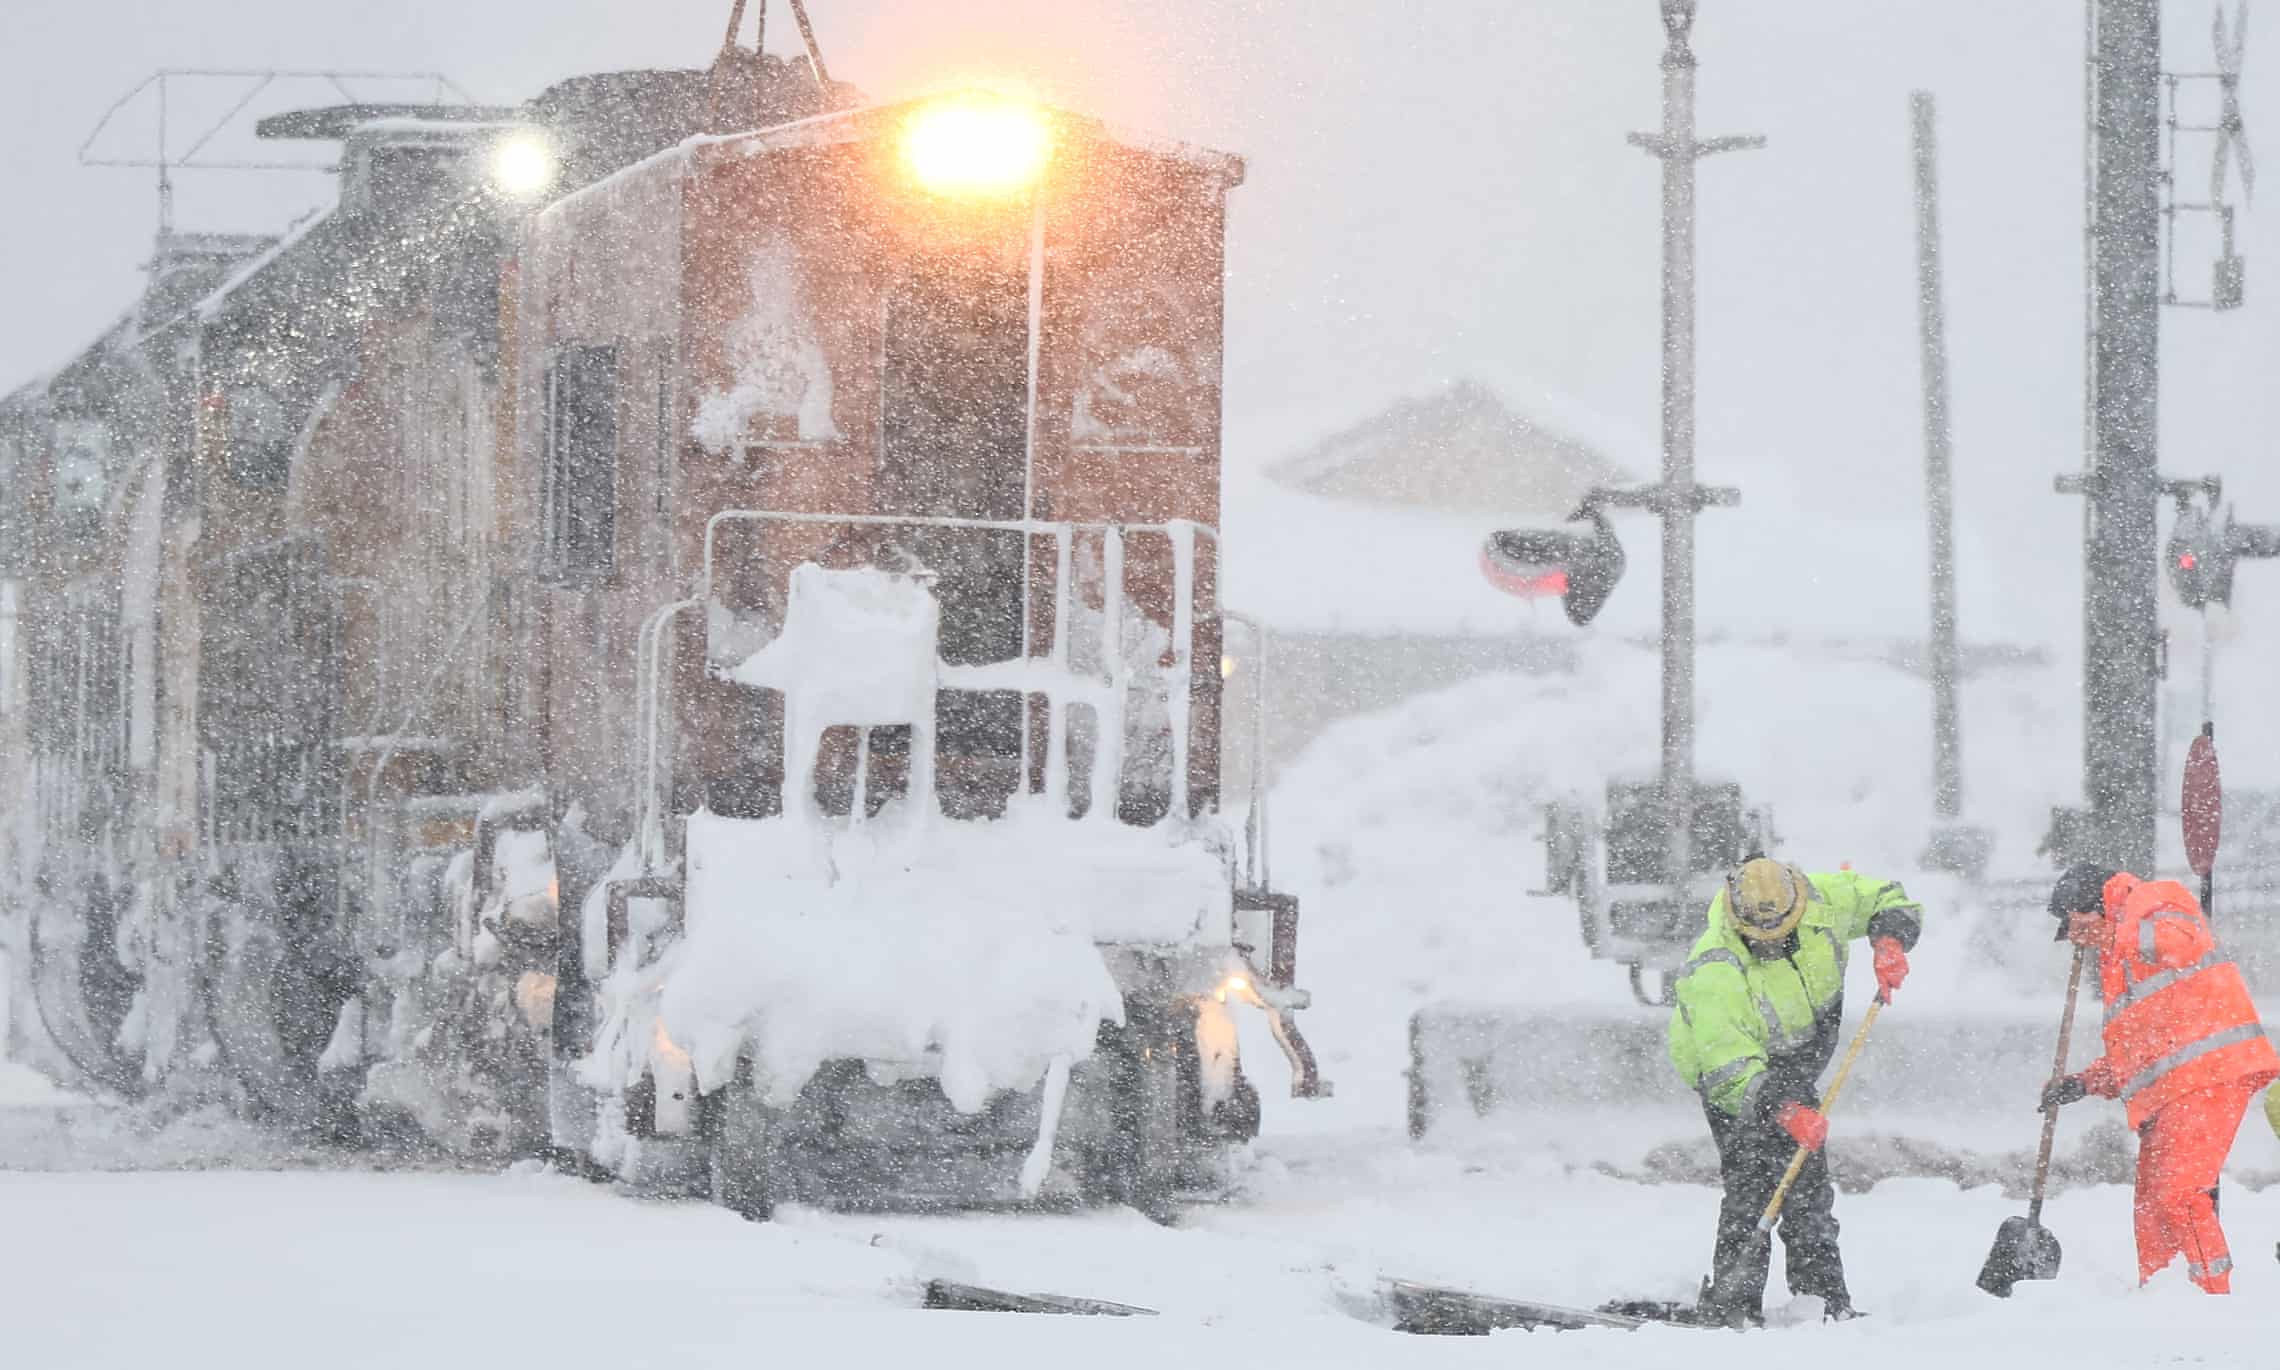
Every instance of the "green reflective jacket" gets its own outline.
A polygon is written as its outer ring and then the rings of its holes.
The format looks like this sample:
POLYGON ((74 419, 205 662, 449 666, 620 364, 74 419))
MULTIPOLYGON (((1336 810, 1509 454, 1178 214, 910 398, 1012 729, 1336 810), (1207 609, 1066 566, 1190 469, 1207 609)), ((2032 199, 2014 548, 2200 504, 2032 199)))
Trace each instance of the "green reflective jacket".
POLYGON ((1898 883, 1849 872, 1811 873, 1812 898, 1788 955, 1762 960, 1730 925, 1722 889, 1709 905, 1707 929, 1693 947, 1676 986, 1676 1005, 1669 1024, 1669 1052, 1681 1079, 1723 1112, 1736 1117, 1757 1116, 1781 1093, 1785 1097, 1817 1097, 1817 1079, 1835 1052, 1849 943, 1865 938, 1893 937, 1912 949, 1921 931, 1922 911, 1898 883))

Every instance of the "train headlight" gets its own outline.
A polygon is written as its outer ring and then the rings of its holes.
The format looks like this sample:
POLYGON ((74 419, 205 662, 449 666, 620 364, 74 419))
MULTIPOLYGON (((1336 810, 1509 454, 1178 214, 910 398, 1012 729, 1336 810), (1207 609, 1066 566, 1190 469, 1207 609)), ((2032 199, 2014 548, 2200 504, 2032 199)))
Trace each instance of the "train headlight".
POLYGON ((492 148, 489 164, 489 180, 494 189, 509 197, 526 198, 543 192, 553 185, 559 171, 559 160, 553 147, 546 139, 536 133, 518 132, 503 139, 492 148))
POLYGON ((980 197, 1008 195, 1027 189, 1039 179, 1052 149, 1049 126, 1039 111, 1014 100, 997 97, 965 96, 924 105, 905 123, 900 144, 904 167, 918 185, 935 194, 980 197))

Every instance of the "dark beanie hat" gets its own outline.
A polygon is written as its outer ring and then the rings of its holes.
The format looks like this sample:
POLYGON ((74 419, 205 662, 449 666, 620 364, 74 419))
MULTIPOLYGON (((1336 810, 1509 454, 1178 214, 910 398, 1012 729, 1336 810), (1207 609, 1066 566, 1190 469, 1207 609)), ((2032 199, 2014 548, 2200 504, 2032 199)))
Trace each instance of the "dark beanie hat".
POLYGON ((2104 886, 2119 872, 2088 862, 2079 862, 2071 866, 2058 878, 2051 891, 2048 912, 2060 922, 2055 940, 2065 940, 2066 921, 2071 914, 2079 912, 2104 912, 2104 886))

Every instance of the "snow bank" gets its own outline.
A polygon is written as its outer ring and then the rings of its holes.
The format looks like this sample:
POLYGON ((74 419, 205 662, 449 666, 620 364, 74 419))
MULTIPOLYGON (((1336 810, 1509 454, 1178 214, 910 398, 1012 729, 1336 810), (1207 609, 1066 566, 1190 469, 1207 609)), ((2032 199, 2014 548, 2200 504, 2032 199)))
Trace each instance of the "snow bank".
MULTIPOLYGON (((1304 1129, 1400 1126, 1405 1109, 1408 1017, 1426 1003, 1480 1003, 1523 1015, 1522 1028, 1550 1033, 1558 1048, 1535 1054, 1544 1073, 1616 1068, 1585 1051, 1591 1033, 1655 1055, 1664 1012, 1634 1005, 1620 965, 1591 959, 1568 899, 1542 896, 1542 805, 1570 794, 1596 803, 1600 776, 1652 773, 1657 757, 1658 658, 1648 647, 1602 637, 1582 644, 1573 674, 1485 676, 1331 728, 1279 777, 1273 796, 1276 882, 1303 900, 1299 978, 1316 997, 1305 1026, 1339 1097, 1321 1105, 1268 1099, 1271 1124, 1304 1129)), ((1866 650, 1726 642, 1706 645, 1700 657, 1700 752, 1703 774, 1737 779, 1753 802, 1771 803, 1784 855, 1817 869, 1854 868, 1904 879, 1929 915, 1907 994, 1884 1030, 1898 1044, 1936 1015, 2003 1011, 2052 1028, 2064 969, 2038 919, 1981 906, 1953 879, 1916 870, 1931 816, 1929 720, 1923 680, 1866 650)), ((2049 797, 2077 761, 2067 726, 2047 705, 2050 668, 1989 669, 1964 687, 1971 815, 1998 833, 1997 868, 2030 871, 2049 797)), ((1851 1001, 1866 1002, 1868 969, 1860 957, 1851 1001)), ((1263 1033, 1245 1022, 1245 1049, 1270 1050, 1263 1033)), ((1561 1083, 1564 1098, 1590 1093, 1591 1080, 1561 1083)))

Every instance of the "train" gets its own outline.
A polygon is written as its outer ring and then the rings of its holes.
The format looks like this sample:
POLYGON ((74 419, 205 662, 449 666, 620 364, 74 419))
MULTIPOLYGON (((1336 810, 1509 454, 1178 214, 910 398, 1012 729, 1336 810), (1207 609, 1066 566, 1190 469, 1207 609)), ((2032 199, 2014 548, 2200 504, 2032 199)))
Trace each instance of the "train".
POLYGON ((787 1201, 848 1207, 1127 1202, 1151 1211, 1215 1185, 1260 1122, 1233 1015, 1263 1013, 1298 1096, 1326 1091, 1298 1023, 1298 899, 1265 885, 1259 796, 1239 821, 1221 787, 1223 754, 1247 741, 1224 715, 1219 512, 1225 210, 1243 161, 1006 94, 971 89, 875 105, 823 69, 729 45, 710 68, 583 75, 518 106, 344 104, 270 115, 259 135, 338 146, 338 202, 277 235, 161 234, 144 295, 95 343, 0 402, 0 641, 8 896, 23 913, 40 1035, 82 1081, 125 1095, 210 1084, 259 1119, 349 1145, 408 1144, 481 1159, 540 1156, 636 1182, 691 1188, 756 1219, 787 1201))

